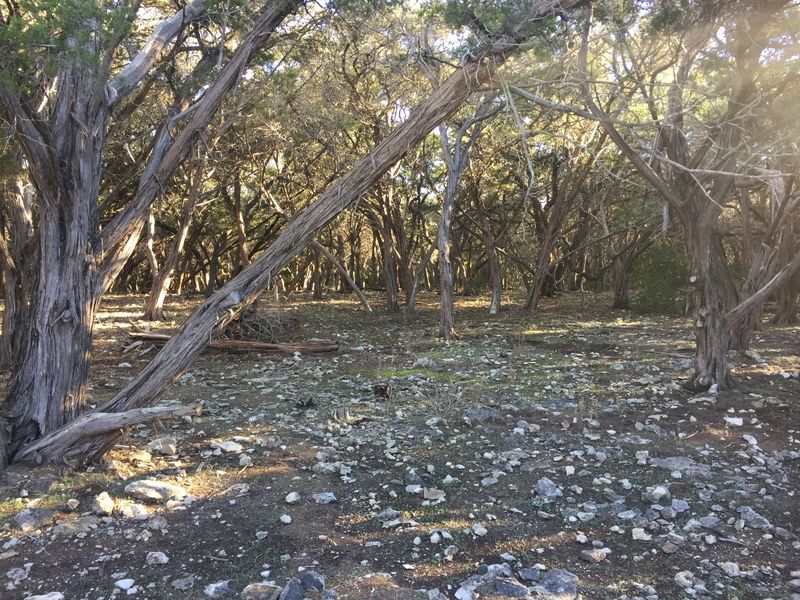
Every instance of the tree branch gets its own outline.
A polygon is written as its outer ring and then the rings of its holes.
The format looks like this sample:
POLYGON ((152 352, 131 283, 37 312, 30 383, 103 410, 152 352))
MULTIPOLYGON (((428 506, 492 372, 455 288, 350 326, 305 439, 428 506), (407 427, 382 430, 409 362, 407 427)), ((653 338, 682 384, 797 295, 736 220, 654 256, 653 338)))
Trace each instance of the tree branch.
POLYGON ((610 122, 607 116, 594 101, 591 95, 587 77, 587 63, 589 36, 592 19, 590 8, 583 31, 578 64, 580 84, 584 99, 592 114, 601 124, 620 150, 631 162, 634 166, 656 189, 669 203, 677 207, 682 206, 682 201, 673 191, 670 187, 642 157, 631 147, 620 133, 610 122))
POLYGON ((144 77, 153 65, 163 49, 187 24, 196 20, 203 16, 206 10, 206 0, 195 0, 179 10, 171 17, 165 20, 157 26, 146 43, 136 55, 109 83, 107 87, 109 105, 113 106, 128 96, 144 77))

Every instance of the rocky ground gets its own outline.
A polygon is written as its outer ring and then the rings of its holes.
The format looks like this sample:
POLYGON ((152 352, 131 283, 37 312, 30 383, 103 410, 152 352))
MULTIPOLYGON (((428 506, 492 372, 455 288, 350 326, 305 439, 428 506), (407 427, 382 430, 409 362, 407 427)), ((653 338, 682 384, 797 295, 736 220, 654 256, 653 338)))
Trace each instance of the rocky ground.
MULTIPOLYGON (((206 598, 547 599, 800 598, 800 517, 797 500, 799 468, 800 328, 768 328, 757 336, 749 356, 731 356, 738 388, 717 394, 691 395, 679 386, 691 369, 691 331, 685 319, 605 311, 606 298, 566 294, 532 318, 511 310, 490 319, 483 299, 461 299, 458 316, 460 341, 447 345, 436 339, 436 297, 424 297, 418 318, 411 326, 379 312, 367 316, 346 296, 323 303, 296 300, 282 309, 296 314, 301 325, 293 335, 294 341, 339 340, 340 353, 321 357, 206 354, 168 392, 162 402, 203 403, 203 415, 134 430, 103 465, 71 473, 12 468, 0 490, 0 598, 206 598)), ((107 303, 99 322, 91 401, 107 399, 153 355, 152 347, 125 339, 139 312, 139 298, 116 298, 107 303)))

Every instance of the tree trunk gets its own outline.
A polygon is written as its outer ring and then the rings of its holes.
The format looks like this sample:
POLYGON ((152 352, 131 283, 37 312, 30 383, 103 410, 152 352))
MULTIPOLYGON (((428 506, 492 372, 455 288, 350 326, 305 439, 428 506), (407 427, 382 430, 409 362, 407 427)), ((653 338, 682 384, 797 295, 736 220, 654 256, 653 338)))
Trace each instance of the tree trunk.
MULTIPOLYGON (((9 242, 3 241, 2 256, 3 264, 4 304, 2 339, 0 345, 0 367, 13 369, 20 354, 19 341, 22 334, 28 326, 29 303, 31 290, 34 286, 35 275, 31 268, 35 262, 35 249, 31 247, 33 236, 33 201, 31 185, 26 185, 24 177, 20 174, 15 177, 7 187, 5 204, 8 223, 9 242)), ((18 156, 17 165, 22 157, 18 156)))
POLYGON ((630 307, 629 286, 630 282, 630 261, 622 257, 617 257, 614 262, 613 279, 613 290, 614 294, 612 307, 616 309, 628 310, 630 307))
MULTIPOLYGON (((435 127, 455 112, 475 88, 485 85, 490 79, 498 63, 502 61, 502 53, 474 62, 469 62, 455 72, 369 155, 364 157, 313 204, 295 216, 269 248, 255 261, 204 302, 145 368, 112 400, 99 410, 106 412, 119 412, 143 406, 155 399, 168 386, 172 379, 195 359, 211 338, 213 332, 227 323, 245 307, 252 303, 287 263, 304 249, 318 231, 359 198, 396 162, 423 139, 435 127)), ((85 462, 96 458, 112 447, 118 437, 116 433, 89 437, 65 435, 71 431, 79 431, 82 422, 80 418, 63 428, 58 436, 47 436, 27 446, 17 459, 21 461, 36 458, 46 462, 85 462)))
POLYGON ((367 298, 354 282, 345 268, 335 257, 330 251, 317 241, 311 242, 319 251, 323 253, 326 257, 336 268, 348 285, 357 296, 362 305, 367 312, 373 312, 367 298))
MULTIPOLYGON (((794 324, 798 322, 798 311, 797 302, 800 291, 800 277, 794 276, 790 280, 776 296, 777 305, 773 319, 774 324, 794 324)), ((780 264, 787 264, 796 253, 795 230, 794 223, 790 221, 784 226, 778 251, 780 264)))
POLYGON ((412 282, 410 292, 407 299, 406 310, 406 320, 410 319, 413 315, 415 311, 417 295, 422 278, 427 269, 429 263, 432 257, 433 253, 438 247, 438 238, 429 245, 428 250, 419 265, 412 282))
POLYGON ((192 179, 188 197, 184 205, 181 220, 173 242, 162 266, 152 284, 148 298, 145 305, 144 319, 152 321, 164 320, 163 305, 169 289, 175 269, 181 256, 190 227, 196 204, 199 197, 206 160, 204 153, 203 158, 199 160, 192 179))
POLYGON ((158 260, 154 250, 155 238, 155 227, 156 223, 155 214, 155 207, 151 206, 148 212, 145 239, 145 253, 147 257, 151 272, 151 281, 153 284, 159 279, 159 273, 158 260))
POLYGON ((242 204, 241 183, 240 174, 237 170, 234 182, 233 215, 235 223, 237 238, 237 253, 238 263, 236 271, 238 273, 250 263, 247 241, 246 228, 244 209, 242 204))
POLYGON ((696 391, 704 391, 715 384, 721 389, 730 387, 731 381, 727 358, 730 342, 725 316, 721 305, 717 283, 713 275, 711 252, 712 232, 708 219, 697 218, 693 213, 683 219, 691 270, 690 287, 693 309, 693 323, 696 338, 695 373, 689 384, 690 388, 696 391))
POLYGON ((450 253, 450 236, 452 215, 458 177, 457 173, 448 174, 447 188, 444 196, 438 232, 439 278, 441 313, 440 334, 447 342, 457 337, 454 324, 453 274, 450 253))
POLYGON ((487 255, 491 287, 492 292, 490 305, 489 314, 499 314, 501 307, 502 283, 501 267, 499 255, 497 250, 495 238, 491 229, 491 224, 486 213, 482 200, 478 199, 477 202, 479 223, 483 232, 484 244, 487 255))
MULTIPOLYGON (((99 301, 95 293, 97 269, 94 258, 98 225, 96 201, 101 177, 101 157, 110 110, 95 108, 96 73, 90 65, 79 60, 59 73, 56 103, 53 108, 52 131, 58 132, 45 159, 40 157, 41 148, 26 147, 26 156, 39 201, 38 269, 30 299, 29 323, 19 339, 19 361, 10 385, 3 412, 13 426, 5 455, 12 454, 23 445, 58 428, 78 416, 83 409, 93 324, 99 301)), ((26 144, 34 144, 36 140, 26 140, 26 144)))
POLYGON ((215 240, 214 245, 210 259, 208 269, 206 285, 203 293, 206 298, 208 298, 212 296, 217 287, 217 283, 220 257, 221 257, 225 250, 225 240, 219 240, 215 240))
POLYGON ((242 67, 296 4, 286 0, 275 0, 262 10, 253 29, 243 40, 216 81, 202 94, 187 124, 166 149, 154 151, 134 199, 101 231, 99 224, 98 203, 104 149, 112 107, 132 90, 154 63, 162 48, 188 23, 200 17, 204 10, 204 1, 195 1, 158 26, 140 53, 112 80, 107 82, 106 63, 85 58, 103 54, 97 20, 85 21, 81 38, 69 40, 84 53, 68 59, 59 73, 49 121, 30 111, 4 85, 0 85, 0 116, 14 125, 16 137, 24 149, 32 181, 38 193, 39 221, 38 275, 31 296, 29 326, 19 344, 20 360, 5 398, 0 426, 0 459, 12 458, 22 446, 74 420, 83 411, 94 320, 101 296, 108 289, 134 251, 148 211, 158 191, 181 162, 240 75, 242 67))
MULTIPOLYGON (((397 273, 394 249, 392 229, 389 221, 390 217, 387 213, 382 216, 382 233, 383 243, 382 247, 383 261, 383 267, 387 305, 387 310, 389 314, 395 314, 401 311, 398 296, 397 277, 397 273)), ((390 188, 390 199, 391 197, 391 186, 390 188)))
POLYGON ((322 277, 321 258, 318 249, 312 246, 312 250, 311 251, 313 256, 311 278, 311 283, 313 295, 312 296, 314 300, 322 300, 323 296, 322 291, 322 277))
POLYGON ((791 282, 782 290, 778 294, 776 300, 776 309, 772 321, 774 324, 785 325, 798 323, 798 295, 800 295, 800 283, 795 276, 795 280, 791 282))

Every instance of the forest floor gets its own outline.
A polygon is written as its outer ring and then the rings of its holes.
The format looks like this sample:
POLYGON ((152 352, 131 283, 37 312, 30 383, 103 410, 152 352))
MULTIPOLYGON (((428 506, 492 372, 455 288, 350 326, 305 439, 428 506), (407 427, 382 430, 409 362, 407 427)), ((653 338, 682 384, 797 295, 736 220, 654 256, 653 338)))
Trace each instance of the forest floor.
MULTIPOLYGON (((287 341, 338 340, 340 352, 322 356, 204 354, 159 402, 203 403, 203 415, 136 429, 110 455, 108 464, 64 475, 45 469, 10 469, 0 493, 0 598, 38 597, 75 599, 124 598, 373 598, 377 599, 506 598, 796 598, 800 590, 800 327, 769 327, 756 335, 751 356, 731 355, 736 390, 694 396, 680 386, 691 371, 693 347, 688 319, 607 310, 606 296, 566 294, 546 302, 535 317, 510 308, 490 318, 485 298, 458 298, 457 325, 461 340, 447 345, 437 338, 437 297, 424 295, 415 321, 383 314, 379 297, 373 297, 375 314, 365 315, 351 297, 332 295, 325 303, 294 297, 280 309, 295 314, 300 324, 287 341), (143 502, 129 484, 149 479, 167 502, 143 502)), ((115 297, 105 302, 97 329, 90 396, 93 405, 113 396, 156 351, 143 343, 131 348, 127 332, 140 323, 141 297, 115 297)), ((177 321, 154 325, 153 330, 171 332, 197 301, 170 310, 177 321)))

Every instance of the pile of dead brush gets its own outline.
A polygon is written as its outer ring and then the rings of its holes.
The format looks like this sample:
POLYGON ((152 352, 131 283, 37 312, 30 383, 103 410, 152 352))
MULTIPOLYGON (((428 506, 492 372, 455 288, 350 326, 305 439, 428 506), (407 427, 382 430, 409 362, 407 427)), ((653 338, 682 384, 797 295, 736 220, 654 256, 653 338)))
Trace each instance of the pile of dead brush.
POLYGON ((255 309, 245 311, 220 331, 216 338, 222 340, 233 340, 254 342, 281 343, 291 336, 299 326, 298 318, 294 315, 285 312, 267 311, 260 311, 255 309))
MULTIPOLYGON (((259 312, 255 310, 248 310, 224 327, 207 345, 208 349, 227 352, 274 352, 288 354, 313 354, 334 352, 338 351, 338 342, 288 343, 284 342, 297 328, 299 324, 297 317, 283 312, 259 312)), ((160 344, 168 342, 170 335, 142 330, 129 333, 134 343, 149 342, 160 344)), ((130 345, 126 350, 134 347, 130 345)))

